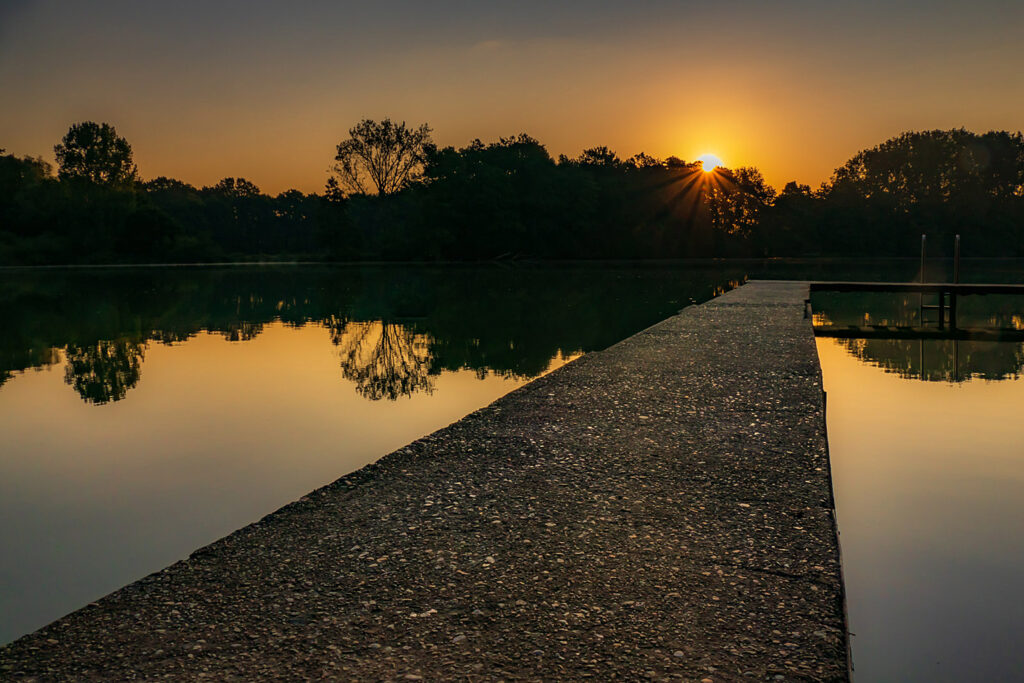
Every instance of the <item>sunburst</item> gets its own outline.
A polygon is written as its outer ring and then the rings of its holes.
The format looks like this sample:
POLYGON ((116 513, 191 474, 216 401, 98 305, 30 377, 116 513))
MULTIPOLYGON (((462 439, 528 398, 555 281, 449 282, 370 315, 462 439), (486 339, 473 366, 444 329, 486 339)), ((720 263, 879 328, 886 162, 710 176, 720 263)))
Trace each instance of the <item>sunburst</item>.
POLYGON ((714 154, 706 153, 708 154, 701 155, 697 160, 701 162, 705 173, 714 173, 718 168, 723 166, 722 160, 714 154))

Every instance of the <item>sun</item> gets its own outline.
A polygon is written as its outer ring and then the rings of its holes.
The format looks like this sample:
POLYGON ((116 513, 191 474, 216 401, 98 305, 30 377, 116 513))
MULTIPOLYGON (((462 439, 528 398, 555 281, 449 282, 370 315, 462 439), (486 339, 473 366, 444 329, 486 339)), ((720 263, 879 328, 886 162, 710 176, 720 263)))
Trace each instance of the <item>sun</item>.
POLYGON ((712 173, 719 167, 723 165, 723 163, 720 158, 713 154, 708 153, 700 156, 697 160, 702 162, 704 172, 708 173, 712 173))

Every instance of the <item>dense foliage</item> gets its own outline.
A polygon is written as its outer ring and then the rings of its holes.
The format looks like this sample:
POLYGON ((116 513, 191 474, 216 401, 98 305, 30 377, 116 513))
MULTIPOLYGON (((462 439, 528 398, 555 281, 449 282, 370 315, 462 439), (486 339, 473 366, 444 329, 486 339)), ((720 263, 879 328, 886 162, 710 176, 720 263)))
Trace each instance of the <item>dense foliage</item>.
POLYGON ((436 148, 426 127, 363 120, 338 147, 338 162, 322 196, 292 190, 270 197, 244 178, 225 178, 212 187, 199 188, 165 177, 144 181, 137 179, 130 145, 106 124, 76 123, 57 147, 58 174, 43 160, 0 154, 0 264, 200 261, 307 258, 345 260, 485 260, 507 258, 576 259, 834 255, 912 255, 922 232, 944 243, 954 233, 963 234, 965 255, 1024 255, 1024 140, 1019 133, 992 132, 981 135, 962 130, 906 133, 853 157, 817 190, 791 182, 778 194, 755 168, 704 170, 700 163, 638 155, 624 161, 606 147, 592 148, 573 158, 553 159, 541 143, 525 134, 486 143, 477 140, 462 148, 436 148))

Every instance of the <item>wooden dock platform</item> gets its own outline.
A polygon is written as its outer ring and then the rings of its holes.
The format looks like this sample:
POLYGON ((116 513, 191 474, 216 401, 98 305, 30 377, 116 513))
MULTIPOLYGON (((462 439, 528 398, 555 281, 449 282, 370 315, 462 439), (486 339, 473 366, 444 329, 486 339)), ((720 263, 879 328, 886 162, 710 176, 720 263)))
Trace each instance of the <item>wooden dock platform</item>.
POLYGON ((809 283, 810 293, 827 291, 832 292, 863 292, 937 294, 943 293, 959 295, 1017 295, 1024 294, 1024 284, 972 283, 892 282, 835 281, 814 281, 809 283))
POLYGON ((1024 295, 1024 284, 937 282, 878 282, 856 281, 815 281, 808 284, 809 293, 822 292, 849 293, 894 293, 917 294, 921 297, 919 325, 912 327, 874 326, 853 326, 847 327, 827 326, 815 327, 815 335, 825 337, 876 339, 939 339, 989 341, 1014 341, 1024 339, 1024 331, 1014 328, 995 329, 985 328, 961 328, 958 323, 958 297, 972 295, 1024 295), (924 296, 936 295, 935 303, 925 303, 924 296), (927 315, 933 312, 937 315, 930 320, 936 325, 929 328, 927 315))

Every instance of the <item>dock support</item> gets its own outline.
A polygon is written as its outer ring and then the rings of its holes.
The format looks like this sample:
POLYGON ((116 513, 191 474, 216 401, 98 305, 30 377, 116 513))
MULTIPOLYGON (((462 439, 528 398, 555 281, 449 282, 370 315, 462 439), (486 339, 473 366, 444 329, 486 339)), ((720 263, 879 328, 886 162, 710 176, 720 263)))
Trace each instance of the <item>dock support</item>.
POLYGON ((921 234, 921 245, 920 268, 920 282, 923 284, 925 281, 925 270, 926 238, 926 234, 921 234))
MULTIPOLYGON (((925 284, 925 269, 926 239, 926 234, 921 234, 921 250, 919 276, 919 280, 921 284, 925 284)), ((925 324, 924 316, 924 311, 925 307, 924 300, 925 293, 922 291, 919 297, 919 319, 922 326, 925 324)))
POLYGON ((940 290, 938 296, 938 302, 937 306, 938 312, 938 323, 939 329, 943 329, 945 326, 945 312, 946 290, 940 290))
MULTIPOLYGON (((953 284, 959 284, 960 278, 960 236, 958 233, 955 237, 954 247, 953 280, 953 284)), ((955 291, 951 289, 950 294, 950 303, 949 307, 950 325, 950 329, 956 329, 957 325, 957 295, 955 291)))

